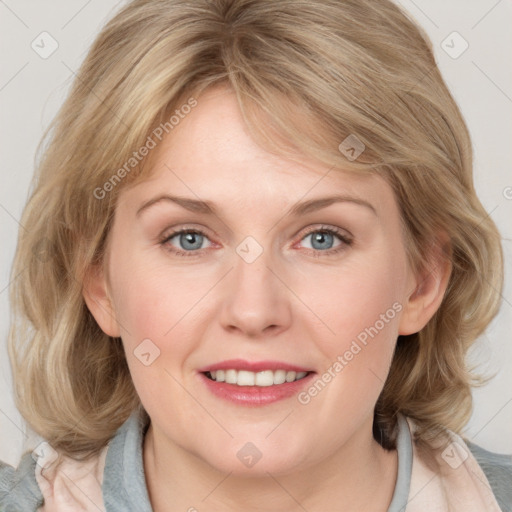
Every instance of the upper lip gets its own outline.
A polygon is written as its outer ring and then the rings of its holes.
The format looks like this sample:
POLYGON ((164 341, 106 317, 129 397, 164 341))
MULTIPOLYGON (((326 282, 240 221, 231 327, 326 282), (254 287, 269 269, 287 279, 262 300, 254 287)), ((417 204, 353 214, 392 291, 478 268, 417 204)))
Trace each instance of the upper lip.
POLYGON ((271 371, 281 370, 301 372, 311 372, 312 370, 285 362, 272 360, 258 361, 253 362, 240 359, 230 359, 206 366, 197 370, 200 372, 205 372, 219 370, 225 370, 229 369, 244 370, 254 372, 258 372, 266 370, 273 370, 271 371))

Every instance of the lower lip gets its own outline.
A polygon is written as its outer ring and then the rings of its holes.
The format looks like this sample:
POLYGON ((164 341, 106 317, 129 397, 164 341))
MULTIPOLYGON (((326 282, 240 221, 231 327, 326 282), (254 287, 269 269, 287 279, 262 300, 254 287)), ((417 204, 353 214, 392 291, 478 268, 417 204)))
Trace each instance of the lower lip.
POLYGON ((299 380, 291 382, 286 382, 282 384, 269 386, 240 386, 223 382, 219 382, 209 379, 204 373, 198 373, 201 379, 212 393, 219 397, 239 405, 254 406, 262 406, 286 399, 299 393, 301 389, 308 385, 315 374, 313 371, 303 378, 299 380))

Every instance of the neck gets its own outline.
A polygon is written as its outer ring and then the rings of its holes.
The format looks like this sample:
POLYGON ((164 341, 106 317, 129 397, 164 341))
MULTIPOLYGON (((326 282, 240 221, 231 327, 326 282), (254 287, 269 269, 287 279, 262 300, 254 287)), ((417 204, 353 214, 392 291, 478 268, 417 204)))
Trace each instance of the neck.
POLYGON ((365 510, 386 512, 391 501, 396 482, 397 464, 397 452, 384 450, 373 438, 370 423, 355 434, 353 439, 338 448, 327 458, 313 464, 296 467, 288 472, 277 475, 266 472, 248 474, 238 474, 233 471, 225 473, 217 469, 171 440, 150 425, 144 440, 144 465, 149 496, 154 512, 195 511, 226 512, 245 510, 249 512, 265 511, 270 512, 286 510, 293 512, 308 510, 323 510, 342 509, 346 512, 365 510))

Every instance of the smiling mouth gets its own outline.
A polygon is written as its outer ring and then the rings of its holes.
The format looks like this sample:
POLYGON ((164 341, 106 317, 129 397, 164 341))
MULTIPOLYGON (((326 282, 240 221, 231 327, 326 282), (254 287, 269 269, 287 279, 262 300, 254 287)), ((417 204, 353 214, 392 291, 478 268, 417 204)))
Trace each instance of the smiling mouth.
POLYGON ((258 372, 254 372, 245 370, 228 369, 226 370, 215 370, 203 372, 206 377, 213 381, 240 386, 253 386, 266 387, 294 382, 304 378, 312 372, 299 372, 283 370, 266 370, 258 372))

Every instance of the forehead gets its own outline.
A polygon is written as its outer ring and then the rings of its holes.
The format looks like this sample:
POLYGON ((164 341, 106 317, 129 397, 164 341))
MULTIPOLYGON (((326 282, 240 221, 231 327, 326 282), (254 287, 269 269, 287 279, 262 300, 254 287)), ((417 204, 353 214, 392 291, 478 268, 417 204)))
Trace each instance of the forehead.
MULTIPOLYGON (((174 193, 198 199, 213 197, 220 202, 226 201, 243 203, 252 202, 259 208, 264 204, 286 205, 290 203, 327 195, 344 194, 369 200, 380 210, 384 211, 395 208, 393 194, 387 182, 377 174, 361 174, 346 171, 341 167, 333 168, 299 155, 293 161, 270 153, 255 143, 248 132, 235 96, 230 88, 218 87, 206 91, 197 98, 197 106, 174 127, 152 151, 146 165, 145 177, 122 193, 123 204, 132 207, 158 193, 174 193)), ((340 154, 341 166, 344 157, 340 154)))

